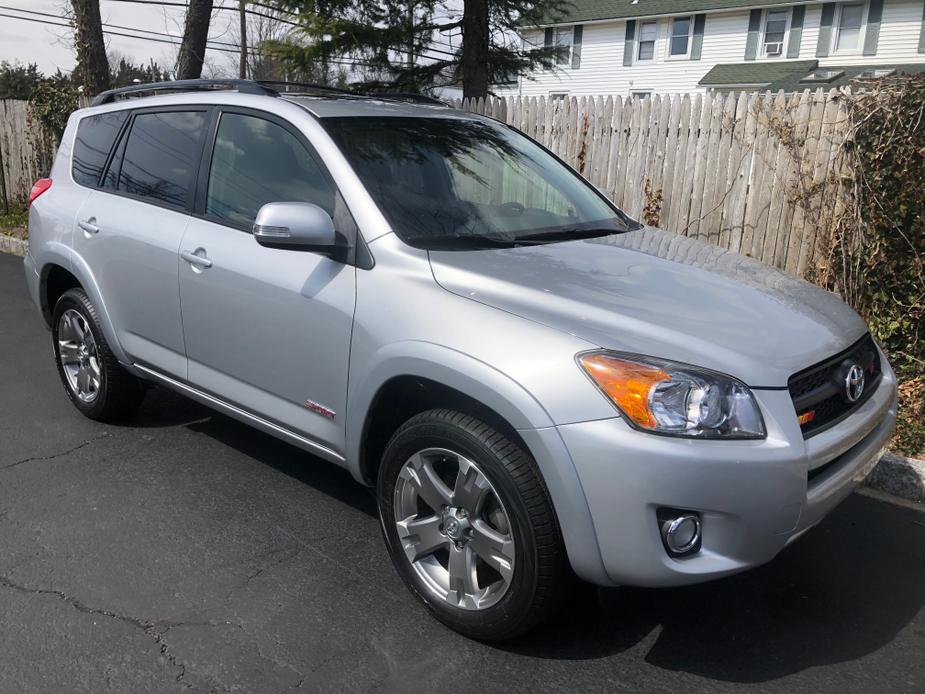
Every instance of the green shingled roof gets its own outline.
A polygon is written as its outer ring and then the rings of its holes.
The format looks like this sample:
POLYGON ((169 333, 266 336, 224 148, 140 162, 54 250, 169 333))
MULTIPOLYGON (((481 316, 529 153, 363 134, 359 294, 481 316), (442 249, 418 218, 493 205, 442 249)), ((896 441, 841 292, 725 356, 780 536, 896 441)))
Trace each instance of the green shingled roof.
POLYGON ((781 0, 636 0, 574 0, 557 14, 551 14, 538 24, 571 24, 597 20, 616 19, 664 15, 690 14, 699 12, 768 6, 781 4, 781 0))
POLYGON ((756 85, 764 87, 782 79, 794 76, 798 80, 816 68, 818 64, 818 60, 808 60, 804 61, 769 61, 763 62, 753 61, 730 64, 716 64, 698 83, 703 86, 721 86, 756 85))
POLYGON ((857 78, 866 70, 895 70, 897 74, 916 74, 925 72, 925 64, 887 65, 819 66, 816 60, 804 61, 775 61, 761 62, 753 61, 730 64, 717 64, 700 80, 699 85, 716 89, 752 86, 765 90, 792 92, 807 89, 815 90, 820 87, 827 89, 840 87, 857 78), (811 81, 802 81, 811 73, 818 69, 841 74, 829 80, 811 81))

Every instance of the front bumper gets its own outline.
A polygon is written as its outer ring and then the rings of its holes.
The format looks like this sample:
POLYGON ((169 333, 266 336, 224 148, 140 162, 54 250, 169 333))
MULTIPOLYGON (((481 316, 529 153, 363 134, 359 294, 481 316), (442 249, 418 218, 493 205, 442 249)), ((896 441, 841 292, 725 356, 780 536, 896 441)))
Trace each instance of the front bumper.
MULTIPOLYGON (((894 426, 896 411, 896 380, 885 359, 883 378, 876 391, 857 411, 830 429, 804 441, 797 424, 792 402, 787 390, 755 390, 768 430, 768 438, 760 441, 714 441, 671 438, 637 431, 618 418, 558 426, 559 433, 574 463, 590 511, 604 570, 614 584, 657 587, 690 584, 714 579, 766 563, 792 541, 821 520, 863 480, 877 462, 894 426), (698 511, 701 517, 703 538, 701 550, 688 558, 674 559, 664 551, 655 514, 660 507, 698 511)), ((600 577, 584 576, 599 583, 600 577)))

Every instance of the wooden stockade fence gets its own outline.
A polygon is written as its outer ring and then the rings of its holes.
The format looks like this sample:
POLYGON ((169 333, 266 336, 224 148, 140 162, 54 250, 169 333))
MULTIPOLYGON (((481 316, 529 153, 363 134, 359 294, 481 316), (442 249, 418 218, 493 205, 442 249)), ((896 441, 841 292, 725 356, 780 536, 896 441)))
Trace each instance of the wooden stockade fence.
POLYGON ((4 211, 5 205, 24 200, 27 196, 32 185, 37 179, 47 175, 50 169, 54 152, 54 147, 39 125, 29 115, 29 102, 18 100, 0 100, 0 212, 4 211))
MULTIPOLYGON (((555 99, 516 97, 480 99, 456 104, 463 108, 497 118, 529 134, 568 162, 632 216, 677 233, 695 237, 767 262, 798 276, 807 276, 827 262, 831 228, 845 204, 841 183, 843 146, 851 128, 846 101, 851 94, 821 90, 790 95, 765 93, 674 95, 656 95, 646 100, 603 97, 555 99)), ((24 200, 35 179, 48 174, 53 153, 29 115, 27 101, 0 101, 0 212, 4 193, 9 201, 24 200)), ((504 190, 494 193, 508 201, 528 202, 544 194, 547 206, 554 191, 537 191, 525 179, 503 183, 504 190)), ((490 164, 470 162, 471 166, 490 168, 490 164)))
POLYGON ((644 100, 615 97, 589 97, 548 100, 542 97, 516 97, 467 100, 455 105, 499 119, 523 131, 559 155, 632 216, 677 233, 696 237, 766 262, 799 276, 809 275, 828 261, 827 237, 844 204, 840 184, 843 146, 850 131, 845 92, 821 90, 786 96, 782 93, 659 95, 644 100))

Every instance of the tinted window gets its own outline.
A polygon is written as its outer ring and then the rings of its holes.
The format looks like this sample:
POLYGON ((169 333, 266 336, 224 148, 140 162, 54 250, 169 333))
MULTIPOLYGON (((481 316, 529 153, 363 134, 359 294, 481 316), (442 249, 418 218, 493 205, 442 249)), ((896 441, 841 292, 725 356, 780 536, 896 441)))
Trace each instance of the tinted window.
POLYGON ((105 190, 115 190, 117 187, 119 174, 128 138, 123 136, 116 147, 109 165, 100 186, 105 190))
POLYGON ((78 183, 85 186, 96 187, 98 183, 110 151, 128 114, 125 110, 86 117, 79 122, 76 135, 72 160, 72 177, 78 183))
POLYGON ((178 207, 185 207, 190 203, 193 179, 200 156, 200 139, 206 120, 205 112, 166 112, 162 113, 142 113, 135 116, 124 154, 119 179, 119 190, 178 207))
POLYGON ((324 123, 396 233, 406 242, 423 247, 438 248, 545 242, 625 231, 635 224, 609 205, 587 184, 538 145, 510 128, 484 121, 452 118, 347 117, 324 119, 324 123))
POLYGON ((222 114, 215 142, 206 205, 206 214, 239 225, 251 226, 260 207, 269 202, 307 202, 316 204, 333 216, 335 191, 319 164, 295 136, 282 127, 259 117, 230 113, 222 114))

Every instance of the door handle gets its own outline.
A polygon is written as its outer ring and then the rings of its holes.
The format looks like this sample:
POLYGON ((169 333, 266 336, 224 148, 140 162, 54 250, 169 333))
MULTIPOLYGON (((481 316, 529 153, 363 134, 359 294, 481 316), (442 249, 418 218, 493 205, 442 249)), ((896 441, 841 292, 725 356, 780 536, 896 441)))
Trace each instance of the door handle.
POLYGON ((205 256, 205 249, 196 249, 204 254, 202 256, 194 251, 181 251, 180 256, 186 261, 195 266, 206 269, 211 267, 213 263, 209 258, 205 256))
POLYGON ((95 234, 99 233, 100 229, 94 222, 96 221, 94 217, 90 217, 89 219, 85 220, 78 221, 78 226, 84 231, 90 234, 95 234))

